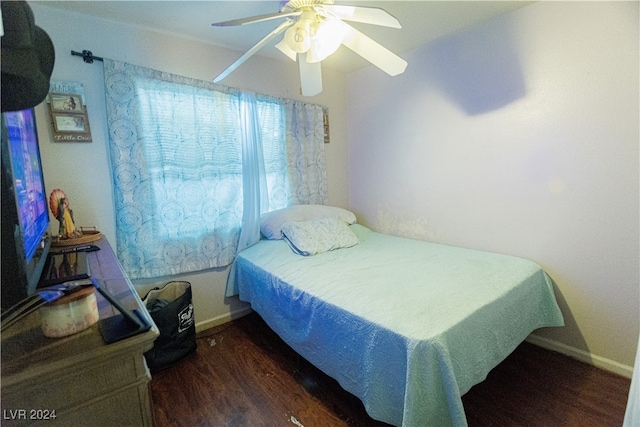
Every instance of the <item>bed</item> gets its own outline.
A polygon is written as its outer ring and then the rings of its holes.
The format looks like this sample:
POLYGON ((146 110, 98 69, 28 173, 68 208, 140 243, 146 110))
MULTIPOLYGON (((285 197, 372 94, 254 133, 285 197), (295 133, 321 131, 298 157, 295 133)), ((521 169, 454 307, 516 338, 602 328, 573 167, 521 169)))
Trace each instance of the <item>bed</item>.
POLYGON ((380 234, 356 223, 353 214, 338 208, 311 206, 313 214, 291 214, 291 208, 270 214, 271 229, 262 224, 263 239, 239 253, 230 271, 227 295, 238 294, 240 299, 247 302, 288 345, 359 398, 372 418, 397 426, 467 426, 461 396, 474 385, 484 380, 491 369, 501 362, 536 328, 563 325, 563 318, 556 301, 550 279, 537 263, 520 258, 380 234))

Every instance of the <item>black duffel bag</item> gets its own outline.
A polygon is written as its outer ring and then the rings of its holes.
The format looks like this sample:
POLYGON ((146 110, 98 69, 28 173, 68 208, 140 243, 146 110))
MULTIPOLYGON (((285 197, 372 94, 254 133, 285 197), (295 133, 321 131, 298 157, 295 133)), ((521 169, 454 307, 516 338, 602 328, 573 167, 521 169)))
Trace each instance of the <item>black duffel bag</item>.
POLYGON ((161 288, 154 288, 145 295, 142 300, 159 330, 160 334, 155 341, 153 348, 144 354, 149 370, 153 373, 170 366, 180 360, 194 352, 197 346, 196 341, 194 314, 192 300, 191 283, 184 281, 173 281, 167 283, 161 288))

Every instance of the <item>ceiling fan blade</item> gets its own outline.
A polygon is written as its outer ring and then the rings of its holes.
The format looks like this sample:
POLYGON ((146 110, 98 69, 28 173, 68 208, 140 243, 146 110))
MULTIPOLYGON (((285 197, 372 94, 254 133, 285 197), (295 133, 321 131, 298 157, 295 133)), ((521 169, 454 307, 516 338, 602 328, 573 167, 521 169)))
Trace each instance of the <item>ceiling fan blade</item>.
POLYGON ((297 52, 296 52, 292 49, 289 46, 286 41, 284 37, 279 43, 275 45, 275 47, 287 56, 293 61, 295 62, 297 59, 297 52))
POLYGON ((345 36, 342 43, 347 47, 390 75, 393 76, 403 73, 407 65, 406 61, 378 43, 349 25, 343 22, 341 23, 344 26, 345 36))
POLYGON ((293 16, 298 16, 303 12, 299 11, 294 11, 290 12, 277 12, 268 14, 258 15, 251 17, 244 18, 226 21, 210 24, 213 26, 218 26, 222 27, 229 26, 236 26, 254 23, 259 22, 286 17, 293 16))
POLYGON ((306 60, 307 53, 302 53, 298 54, 298 58, 302 93, 303 96, 313 96, 321 92, 322 92, 322 85, 321 64, 320 62, 310 63, 306 60))
POLYGON ((316 6, 316 10, 320 12, 323 10, 334 16, 343 20, 396 28, 402 28, 400 22, 393 16, 381 8, 359 6, 337 5, 321 5, 316 6))
POLYGON ((251 56, 261 48, 272 39, 287 29, 290 25, 294 24, 292 20, 288 20, 280 24, 276 29, 275 29, 250 49, 230 66, 220 74, 212 80, 215 83, 217 83, 226 77, 243 63, 251 56))

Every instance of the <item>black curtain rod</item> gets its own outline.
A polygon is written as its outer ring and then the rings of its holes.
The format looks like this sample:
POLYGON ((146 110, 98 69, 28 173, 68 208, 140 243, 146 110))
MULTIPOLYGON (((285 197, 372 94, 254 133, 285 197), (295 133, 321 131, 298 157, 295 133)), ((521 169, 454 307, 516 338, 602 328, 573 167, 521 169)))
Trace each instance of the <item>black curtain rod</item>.
POLYGON ((72 50, 70 54, 74 56, 78 56, 82 57, 84 62, 87 63, 93 63, 94 60, 101 61, 103 61, 103 58, 99 57, 93 55, 91 51, 85 50, 82 51, 82 53, 76 52, 72 50))

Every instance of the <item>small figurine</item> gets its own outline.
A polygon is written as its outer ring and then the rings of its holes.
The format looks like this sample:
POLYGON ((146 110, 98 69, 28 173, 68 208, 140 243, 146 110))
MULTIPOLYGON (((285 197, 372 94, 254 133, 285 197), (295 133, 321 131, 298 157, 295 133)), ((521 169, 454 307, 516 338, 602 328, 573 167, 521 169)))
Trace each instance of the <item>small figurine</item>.
POLYGON ((70 239, 82 237, 82 232, 75 227, 73 216, 73 212, 70 207, 68 198, 64 192, 58 188, 52 191, 49 199, 50 209, 54 216, 59 222, 59 233, 62 239, 70 239))

